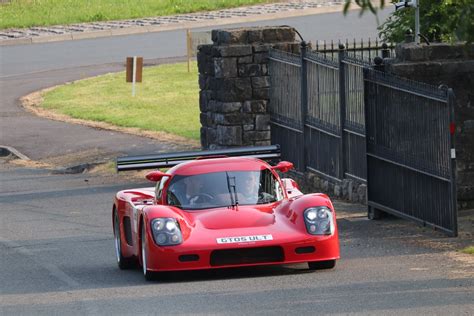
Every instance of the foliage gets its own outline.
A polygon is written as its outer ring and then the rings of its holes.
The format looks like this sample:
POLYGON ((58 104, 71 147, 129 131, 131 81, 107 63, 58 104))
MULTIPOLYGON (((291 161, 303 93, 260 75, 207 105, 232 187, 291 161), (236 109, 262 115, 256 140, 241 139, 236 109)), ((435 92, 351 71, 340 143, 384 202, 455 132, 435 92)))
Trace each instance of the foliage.
POLYGON ((184 0, 12 0, 8 2, 0 2, 0 29, 22 27, 42 26, 113 20, 127 19, 180 14, 192 12, 205 11, 263 3, 275 2, 276 0, 184 0))
MULTIPOLYGON (((419 0, 420 14, 420 32, 431 42, 443 42, 466 41, 470 43, 474 41, 474 0, 419 0)), ((400 42, 404 40, 405 33, 408 29, 414 30, 415 17, 413 8, 408 8, 403 10, 398 10, 391 15, 386 22, 379 27, 379 35, 383 41, 394 42, 400 42)), ((344 9, 346 13, 352 2, 361 7, 361 12, 370 11, 376 14, 378 9, 372 5, 371 0, 345 0, 346 2, 344 9)), ((380 6, 383 7, 388 4, 386 0, 380 0, 380 6)))
POLYGON ((199 105, 199 92, 197 66, 194 61, 189 74, 185 63, 160 65, 156 67, 144 67, 143 72, 143 83, 136 83, 136 97, 131 97, 132 83, 125 83, 125 72, 104 75, 79 81, 53 89, 45 94, 42 106, 46 109, 80 119, 109 123, 117 126, 137 128, 147 131, 161 131, 197 140, 200 136, 199 105))
POLYGON ((474 246, 469 246, 461 250, 461 252, 468 254, 474 255, 474 246))

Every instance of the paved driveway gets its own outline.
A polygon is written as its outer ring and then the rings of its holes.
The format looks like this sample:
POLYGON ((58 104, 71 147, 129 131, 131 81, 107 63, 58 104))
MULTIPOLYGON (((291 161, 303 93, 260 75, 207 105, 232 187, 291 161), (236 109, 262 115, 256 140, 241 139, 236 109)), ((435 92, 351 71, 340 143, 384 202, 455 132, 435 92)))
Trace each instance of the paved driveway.
POLYGON ((116 265, 111 220, 112 196, 118 190, 149 184, 128 176, 86 174, 74 175, 55 175, 46 170, 21 168, 0 164, 0 249, 2 256, 0 263, 0 315, 42 315, 177 314, 219 314, 250 315, 256 314, 303 315, 342 314, 367 315, 470 315, 474 314, 474 280, 472 260, 451 250, 448 243, 451 239, 429 229, 425 231, 411 223, 393 218, 380 221, 368 221, 365 215, 365 207, 336 202, 342 257, 334 270, 309 272, 304 264, 297 265, 203 271, 170 274, 155 282, 145 282, 140 270, 120 271, 116 265))

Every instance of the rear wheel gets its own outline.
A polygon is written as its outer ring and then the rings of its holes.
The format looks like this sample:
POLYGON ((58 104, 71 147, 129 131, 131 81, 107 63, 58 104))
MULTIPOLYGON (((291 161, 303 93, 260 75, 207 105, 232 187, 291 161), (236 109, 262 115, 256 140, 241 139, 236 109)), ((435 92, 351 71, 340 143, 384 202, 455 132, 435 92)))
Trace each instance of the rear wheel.
POLYGON ((134 266, 134 261, 130 258, 126 258, 122 255, 121 242, 120 222, 119 218, 118 213, 117 211, 114 211, 114 236, 115 248, 117 263, 120 269, 128 269, 134 266))
POLYGON ((142 266, 143 274, 146 280, 149 281, 154 280, 157 274, 153 272, 148 270, 148 253, 146 245, 146 228, 144 223, 142 224, 141 235, 141 246, 142 266))
POLYGON ((330 269, 334 268, 336 264, 336 260, 329 260, 325 261, 309 262, 308 263, 309 269, 312 270, 330 269))

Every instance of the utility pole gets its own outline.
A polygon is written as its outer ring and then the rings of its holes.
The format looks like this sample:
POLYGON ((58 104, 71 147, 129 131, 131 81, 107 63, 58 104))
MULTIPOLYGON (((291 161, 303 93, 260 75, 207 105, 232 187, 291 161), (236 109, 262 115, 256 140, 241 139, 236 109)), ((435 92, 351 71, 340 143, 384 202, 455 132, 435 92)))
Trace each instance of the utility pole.
POLYGON ((418 0, 412 0, 410 1, 402 1, 394 4, 396 10, 402 10, 409 7, 415 8, 415 42, 416 44, 420 44, 420 16, 419 9, 418 0))

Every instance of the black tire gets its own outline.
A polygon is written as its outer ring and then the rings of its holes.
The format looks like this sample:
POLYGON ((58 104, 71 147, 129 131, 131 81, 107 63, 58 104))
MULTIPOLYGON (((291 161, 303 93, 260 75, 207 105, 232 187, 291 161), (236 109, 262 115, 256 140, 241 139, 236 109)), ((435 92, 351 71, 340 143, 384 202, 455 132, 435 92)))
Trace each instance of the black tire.
POLYGON ((135 263, 133 259, 134 258, 127 258, 123 256, 121 249, 121 237, 120 228, 119 217, 117 211, 114 211, 114 240, 115 246, 116 256, 118 267, 122 270, 129 269, 133 267, 134 267, 135 263))
POLYGON ((336 260, 329 260, 325 261, 320 261, 312 262, 308 262, 308 266, 310 270, 317 270, 328 269, 332 269, 334 268, 336 264, 336 260))
POLYGON ((144 223, 142 223, 141 234, 141 247, 142 265, 142 269, 145 280, 150 281, 152 281, 156 279, 156 273, 151 271, 147 269, 147 259, 146 238, 146 232, 145 230, 146 228, 144 223))

